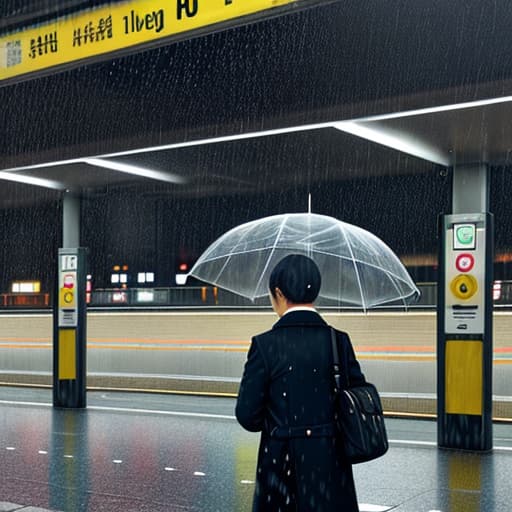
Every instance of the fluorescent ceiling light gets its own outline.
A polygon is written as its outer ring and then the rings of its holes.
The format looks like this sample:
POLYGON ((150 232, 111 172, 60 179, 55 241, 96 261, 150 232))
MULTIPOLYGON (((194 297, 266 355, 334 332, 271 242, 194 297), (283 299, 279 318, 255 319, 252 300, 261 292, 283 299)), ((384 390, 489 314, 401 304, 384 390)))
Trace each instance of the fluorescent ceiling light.
POLYGON ((399 133, 395 133, 389 128, 381 124, 372 126, 373 122, 407 118, 482 107, 512 102, 512 95, 503 97, 439 106, 360 118, 355 120, 335 122, 332 126, 340 130, 397 150, 444 166, 449 166, 453 163, 448 155, 438 148, 428 145, 420 138, 416 138, 408 134, 405 130, 399 133))
POLYGON ((65 185, 37 178, 33 178, 9 174, 15 171, 30 170, 79 163, 86 163, 150 178, 177 183, 183 183, 184 179, 178 176, 111 161, 104 159, 151 152, 192 147, 218 143, 257 138, 283 134, 330 128, 335 128, 428 160, 443 165, 450 165, 445 156, 435 148, 428 147, 417 140, 405 140, 403 135, 394 135, 390 133, 382 133, 379 129, 361 125, 366 122, 387 120, 482 107, 512 102, 512 96, 501 97, 439 106, 372 116, 344 121, 334 121, 253 132, 174 143, 101 155, 91 158, 78 158, 7 169, 0 171, 0 178, 52 188, 63 189, 65 185))
POLYGON ((481 100, 437 106, 391 113, 365 117, 352 120, 359 122, 387 120, 394 119, 432 114, 452 111, 468 109, 488 106, 512 102, 512 96, 504 96, 506 97, 492 98, 481 100))
MULTIPOLYGON (((341 129, 339 125, 349 123, 384 120, 430 114, 481 107, 505 103, 512 102, 512 96, 504 96, 506 97, 493 98, 469 102, 445 105, 438 106, 366 117, 343 121, 336 122, 336 121, 304 125, 232 135, 175 143, 102 155, 103 158, 108 158, 132 155, 147 152, 182 148, 240 140, 257 138, 276 135, 328 128, 334 128, 341 129)), ((439 155, 432 161, 446 166, 446 159, 439 155)), ((430 153, 433 149, 428 149, 426 153, 430 153)), ((420 156, 430 160, 429 157, 420 156)), ((375 140, 371 138, 368 140, 375 140)))
POLYGON ((185 182, 184 178, 174 174, 142 168, 137 166, 100 158, 89 158, 81 160, 90 165, 109 169, 125 173, 162 181, 181 184, 185 182))
POLYGON ((48 162, 38 164, 6 169, 0 172, 9 173, 25 170, 33 170, 51 167, 81 163, 86 163, 93 165, 147 177, 152 177, 147 173, 154 173, 156 179, 162 180, 165 176, 169 182, 169 176, 173 177, 172 182, 177 183, 184 183, 184 178, 159 171, 154 171, 105 159, 110 158, 140 154, 171 149, 177 149, 204 145, 263 137, 282 134, 329 128, 333 128, 333 122, 322 123, 304 125, 239 134, 174 143, 158 146, 148 147, 108 154, 104 154, 89 158, 80 158, 48 162))
POLYGON ((434 147, 430 147, 420 139, 415 139, 405 133, 394 134, 381 127, 372 127, 370 124, 348 121, 333 124, 334 127, 340 130, 394 149, 426 160, 431 162, 445 166, 451 165, 449 158, 441 151, 434 147))
POLYGON ((224 136, 174 143, 158 146, 137 149, 109 154, 101 155, 102 158, 108 158, 132 155, 141 153, 199 146, 210 144, 265 137, 269 136, 313 130, 329 128, 333 128, 333 122, 320 123, 275 129, 224 136))
POLYGON ((69 160, 64 160, 47 162, 43 163, 17 167, 4 169, 0 172, 5 173, 10 173, 28 170, 34 170, 46 168, 51 167, 67 165, 75 164, 83 162, 83 159, 67 159, 69 160))
POLYGON ((56 181, 50 180, 29 176, 18 174, 12 172, 0 171, 0 180, 4 180, 32 185, 57 190, 63 190, 67 187, 65 185, 56 181))

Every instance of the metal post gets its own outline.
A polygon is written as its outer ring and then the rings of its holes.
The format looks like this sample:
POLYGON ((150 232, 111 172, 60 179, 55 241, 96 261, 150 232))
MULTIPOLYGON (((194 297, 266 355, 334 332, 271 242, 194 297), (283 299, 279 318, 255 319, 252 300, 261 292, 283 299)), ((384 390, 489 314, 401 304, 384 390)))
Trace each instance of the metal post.
POLYGON ((62 248, 75 248, 80 246, 80 215, 81 201, 79 196, 69 191, 65 191, 63 197, 63 215, 62 248))
POLYGON ((488 211, 489 199, 489 189, 488 170, 486 164, 478 164, 472 165, 453 167, 452 200, 452 214, 477 213, 484 213, 488 211))
POLYGON ((58 256, 58 269, 56 283, 56 301, 54 301, 53 318, 53 403, 54 407, 75 408, 81 408, 86 406, 86 280, 87 273, 86 248, 79 248, 80 218, 80 198, 66 192, 63 198, 63 248, 59 249, 58 256))
POLYGON ((440 276, 438 290, 438 338, 437 342, 438 362, 438 443, 440 447, 473 450, 492 450, 492 293, 494 241, 493 236, 493 217, 488 211, 489 186, 487 165, 482 164, 467 166, 453 169, 453 214, 443 216, 440 225, 440 276))

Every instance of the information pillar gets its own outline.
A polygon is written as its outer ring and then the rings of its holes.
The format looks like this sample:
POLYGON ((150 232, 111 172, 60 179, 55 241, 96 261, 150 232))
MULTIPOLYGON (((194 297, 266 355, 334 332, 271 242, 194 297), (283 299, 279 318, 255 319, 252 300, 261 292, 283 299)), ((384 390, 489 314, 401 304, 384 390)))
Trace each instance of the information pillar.
POLYGON ((486 213, 444 215, 441 220, 440 268, 437 352, 438 356, 438 443, 440 447, 474 450, 490 450, 492 446, 492 307, 493 216, 486 213))
POLYGON ((86 248, 67 248, 58 250, 57 304, 54 308, 53 322, 54 326, 53 345, 53 403, 54 407, 75 408, 82 408, 86 406, 86 303, 85 299, 86 291, 86 248))

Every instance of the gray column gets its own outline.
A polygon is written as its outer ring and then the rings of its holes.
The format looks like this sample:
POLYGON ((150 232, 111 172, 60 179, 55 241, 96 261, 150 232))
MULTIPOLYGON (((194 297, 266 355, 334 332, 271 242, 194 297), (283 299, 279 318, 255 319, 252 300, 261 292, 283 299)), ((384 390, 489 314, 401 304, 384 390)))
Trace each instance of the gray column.
POLYGON ((63 195, 63 222, 62 245, 63 248, 76 248, 80 246, 80 217, 81 201, 79 195, 70 191, 65 191, 63 195))
POLYGON ((82 408, 86 406, 86 326, 87 322, 86 301, 86 277, 87 273, 86 248, 80 248, 80 223, 81 203, 80 196, 70 191, 66 191, 62 198, 62 246, 58 253, 58 272, 53 312, 53 406, 64 408, 82 408))
POLYGON ((487 164, 482 163, 460 166, 453 167, 452 214, 467 213, 484 213, 488 211, 489 195, 489 185, 487 164))

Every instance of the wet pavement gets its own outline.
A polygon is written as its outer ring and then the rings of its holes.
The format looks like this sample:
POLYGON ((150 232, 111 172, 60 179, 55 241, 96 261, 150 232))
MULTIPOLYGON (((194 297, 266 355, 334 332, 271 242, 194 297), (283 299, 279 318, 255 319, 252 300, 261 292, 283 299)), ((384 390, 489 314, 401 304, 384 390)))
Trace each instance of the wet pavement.
MULTIPOLYGON (((51 408, 51 391, 0 387, 0 511, 20 510, 34 512, 42 508, 67 512, 98 511, 152 511, 249 512, 253 490, 258 435, 243 431, 233 418, 234 399, 187 396, 88 392, 88 409, 82 410, 59 410, 51 408)), ((447 451, 436 448, 436 422, 388 419, 387 424, 391 441, 390 451, 380 460, 355 466, 354 470, 361 511, 434 512, 486 512, 509 511, 512 498, 509 469, 512 463, 512 425, 494 425, 494 453, 480 454, 447 451)))

